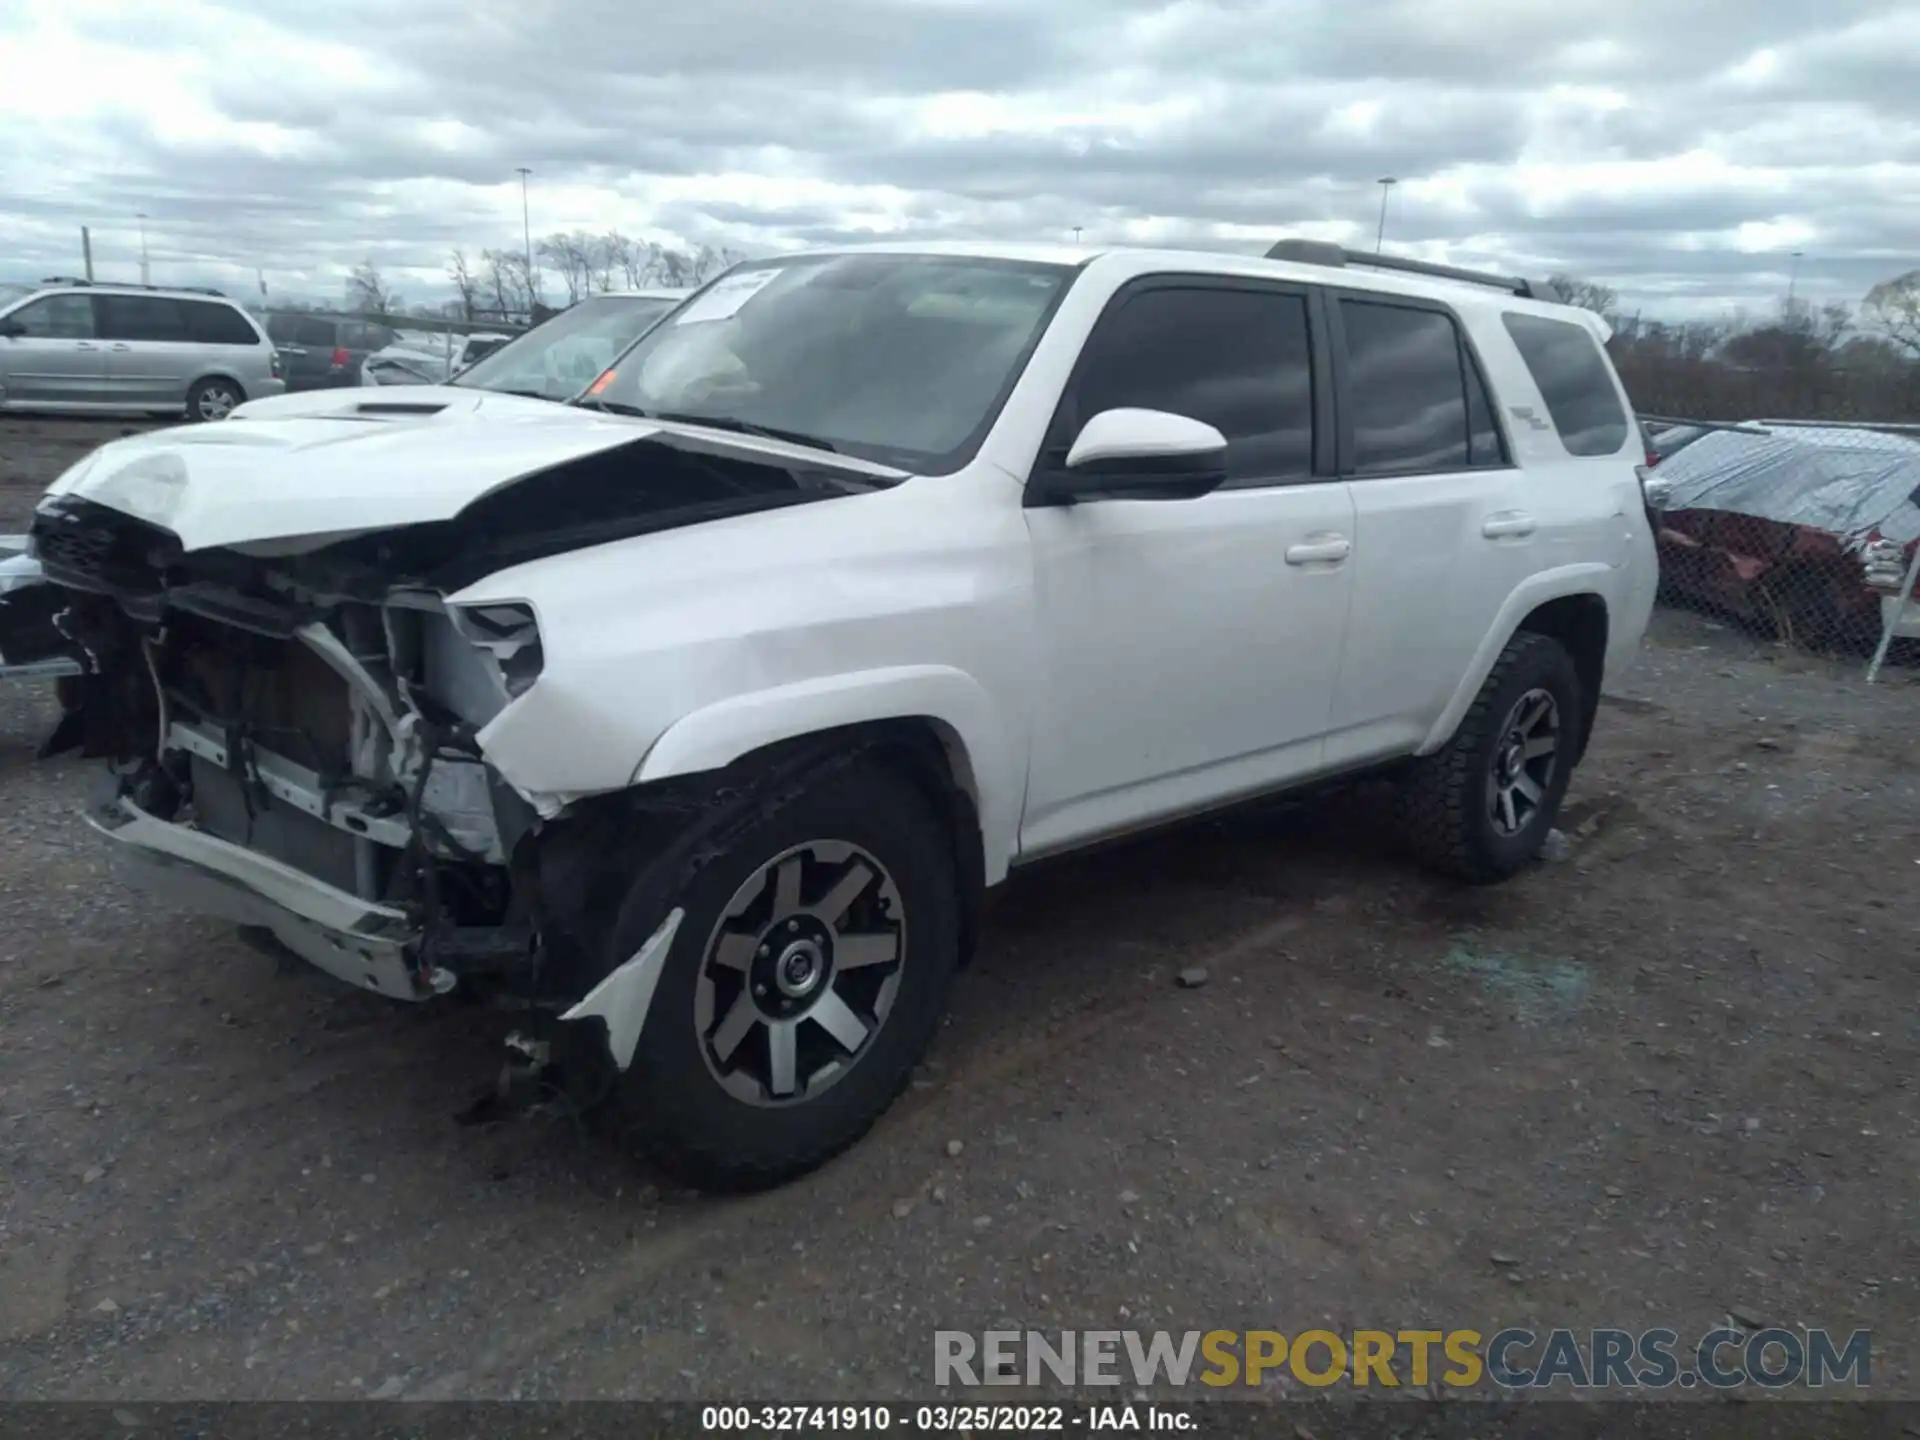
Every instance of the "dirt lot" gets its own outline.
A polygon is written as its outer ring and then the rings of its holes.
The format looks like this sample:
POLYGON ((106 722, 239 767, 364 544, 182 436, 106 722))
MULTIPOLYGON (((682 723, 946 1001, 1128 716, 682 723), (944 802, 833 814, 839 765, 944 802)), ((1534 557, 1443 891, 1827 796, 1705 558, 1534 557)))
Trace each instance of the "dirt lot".
MULTIPOLYGON (((1876 687, 1682 616, 1662 615, 1638 669, 1609 700, 1565 822, 1573 855, 1495 891, 1468 892, 1428 880, 1393 853, 1365 796, 1244 816, 1055 866, 1007 893, 925 1077, 862 1146, 818 1175, 776 1194, 719 1204, 670 1191, 560 1118, 462 1129, 450 1117, 493 1077, 504 1020, 468 1009, 402 1010, 260 957, 214 924, 158 911, 113 887, 75 814, 87 767, 32 759, 52 716, 40 690, 0 693, 0 1247, 0 1397, 620 1396, 873 1398, 926 1392, 935 1328, 1672 1327, 1690 1339, 1736 1312, 1743 1321, 1874 1329, 1876 1390, 1916 1395, 1916 927, 1920 919, 1920 747, 1906 672, 1876 687)), ((8 524, 25 517, 35 488, 113 427, 47 424, 0 430, 8 524)))

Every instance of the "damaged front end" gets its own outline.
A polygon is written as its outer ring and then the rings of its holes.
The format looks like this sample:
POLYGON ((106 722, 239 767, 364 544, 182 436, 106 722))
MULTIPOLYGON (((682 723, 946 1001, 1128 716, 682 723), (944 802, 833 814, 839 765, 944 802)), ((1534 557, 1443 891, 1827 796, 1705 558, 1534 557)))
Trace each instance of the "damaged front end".
POLYGON ((432 590, 382 583, 349 560, 257 560, 222 551, 184 557, 166 532, 83 500, 56 500, 43 507, 33 534, 42 566, 72 599, 60 622, 85 653, 100 692, 88 718, 86 751, 114 760, 114 791, 90 818, 110 840, 127 880, 189 907, 269 931, 287 948, 339 978, 398 1000, 447 992, 461 979, 523 971, 533 958, 535 929, 510 862, 538 816, 483 759, 474 734, 539 674, 540 644, 530 609, 510 605, 460 611, 432 590))

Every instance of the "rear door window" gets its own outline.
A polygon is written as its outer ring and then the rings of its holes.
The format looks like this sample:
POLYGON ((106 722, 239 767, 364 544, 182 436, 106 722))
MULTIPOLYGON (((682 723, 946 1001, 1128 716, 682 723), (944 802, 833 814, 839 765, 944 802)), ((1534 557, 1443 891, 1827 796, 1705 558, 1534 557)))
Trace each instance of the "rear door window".
POLYGON ((336 343, 336 323, 322 318, 310 317, 298 317, 295 322, 291 339, 294 344, 323 348, 333 348, 336 343))
POLYGON ((1472 467, 1474 449, 1466 371, 1468 367, 1453 320, 1441 311, 1342 298, 1339 304, 1346 341, 1346 406, 1353 418, 1352 471, 1361 475, 1454 471, 1472 467))
POLYGON ((101 294, 96 297, 96 309, 101 337, 108 340, 142 342, 185 342, 189 337, 180 302, 166 297, 101 294))
POLYGON ((1510 311, 1502 319, 1536 384, 1568 453, 1581 458, 1618 454, 1630 436, 1629 421, 1613 381, 1611 370, 1595 336, 1580 324, 1510 311))

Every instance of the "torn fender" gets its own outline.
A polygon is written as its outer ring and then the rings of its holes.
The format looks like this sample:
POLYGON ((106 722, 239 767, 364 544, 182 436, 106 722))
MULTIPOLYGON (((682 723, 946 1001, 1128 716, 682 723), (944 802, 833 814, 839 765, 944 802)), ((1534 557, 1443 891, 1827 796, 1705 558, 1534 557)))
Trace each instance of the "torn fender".
POLYGON ((987 884, 1003 879, 1013 855, 1025 783, 1020 762, 1007 741, 1006 728, 984 688, 965 672, 949 666, 921 665, 864 670, 807 680, 731 697, 698 710, 673 723, 650 747, 632 777, 635 784, 718 769, 751 752, 780 741, 865 722, 923 717, 941 727, 957 782, 970 793, 980 818, 987 884))

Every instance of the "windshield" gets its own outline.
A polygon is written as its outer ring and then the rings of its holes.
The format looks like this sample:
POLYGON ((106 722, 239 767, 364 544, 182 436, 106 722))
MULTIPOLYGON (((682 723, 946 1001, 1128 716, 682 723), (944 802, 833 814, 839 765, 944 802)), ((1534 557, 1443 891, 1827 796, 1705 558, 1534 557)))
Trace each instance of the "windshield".
POLYGON ((558 401, 574 397, 644 331, 680 302, 672 297, 599 295, 587 298, 486 355, 451 381, 458 386, 525 393, 558 401))
POLYGON ((951 256, 858 254, 802 257, 737 266, 687 302, 670 320, 643 337, 583 403, 776 433, 924 474, 948 473, 966 463, 992 424, 1072 276, 1067 266, 951 256))

